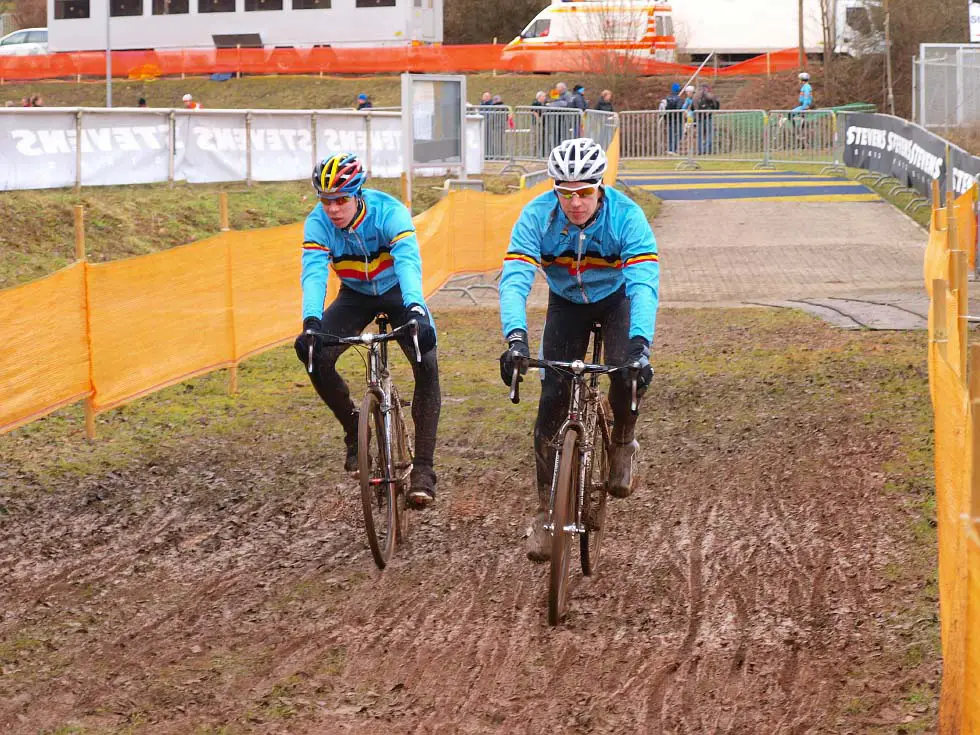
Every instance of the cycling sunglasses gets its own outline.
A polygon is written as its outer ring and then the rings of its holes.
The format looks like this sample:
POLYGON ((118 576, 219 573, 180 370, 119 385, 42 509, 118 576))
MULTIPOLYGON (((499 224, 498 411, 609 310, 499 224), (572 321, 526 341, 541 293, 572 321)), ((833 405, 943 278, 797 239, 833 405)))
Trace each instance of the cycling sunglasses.
POLYGON ((319 198, 322 203, 327 204, 336 204, 341 205, 345 204, 355 197, 348 195, 341 195, 339 196, 320 196, 319 198))
POLYGON ((566 199, 570 199, 574 196, 584 197, 588 197, 597 193, 600 187, 598 184, 572 188, 565 187, 559 184, 555 184, 554 190, 558 196, 566 199))

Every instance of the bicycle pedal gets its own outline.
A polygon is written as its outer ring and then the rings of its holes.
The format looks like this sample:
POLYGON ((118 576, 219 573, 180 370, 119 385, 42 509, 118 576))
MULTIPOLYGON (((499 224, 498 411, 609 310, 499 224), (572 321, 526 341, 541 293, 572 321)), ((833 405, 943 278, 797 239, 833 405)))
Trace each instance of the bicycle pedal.
POLYGON ((403 407, 411 407, 412 403, 411 400, 403 399, 404 398, 399 398, 400 405, 403 407))

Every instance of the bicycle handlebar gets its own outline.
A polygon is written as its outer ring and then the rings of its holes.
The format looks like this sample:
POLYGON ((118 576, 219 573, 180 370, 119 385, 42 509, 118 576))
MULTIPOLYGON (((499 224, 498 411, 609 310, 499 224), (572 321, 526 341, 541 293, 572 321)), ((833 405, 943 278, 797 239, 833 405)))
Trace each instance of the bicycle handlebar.
MULTIPOLYGON (((578 361, 566 362, 562 361, 540 360, 531 358, 525 360, 528 368, 539 368, 550 369, 556 372, 580 376, 591 374, 611 374, 622 371, 629 371, 631 380, 631 412, 635 414, 638 410, 638 384, 639 364, 612 366, 593 364, 578 361)), ((519 385, 523 378, 521 374, 519 365, 516 359, 512 376, 510 398, 513 404, 520 404, 520 392, 519 385)), ((515 354, 515 358, 521 358, 515 354)))
MULTIPOLYGON (((395 339, 406 331, 411 331, 413 343, 415 349, 417 362, 421 362, 422 357, 418 340, 418 322, 414 318, 401 326, 384 333, 366 333, 348 337, 338 337, 334 335, 313 330, 305 330, 304 334, 311 338, 316 337, 324 338, 323 346, 334 346, 349 345, 369 347, 374 344, 385 342, 395 339)), ((313 366, 313 358, 314 340, 310 338, 307 366, 308 373, 312 374, 313 366)))

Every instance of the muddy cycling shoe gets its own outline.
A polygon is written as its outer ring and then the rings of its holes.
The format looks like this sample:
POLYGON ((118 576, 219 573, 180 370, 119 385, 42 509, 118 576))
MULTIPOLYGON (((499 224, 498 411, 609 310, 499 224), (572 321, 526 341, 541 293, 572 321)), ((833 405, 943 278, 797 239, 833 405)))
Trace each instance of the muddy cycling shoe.
POLYGON ((551 535, 544 527, 548 515, 544 512, 538 512, 534 517, 526 540, 527 558, 531 561, 537 563, 544 563, 550 560, 551 545, 552 539, 551 535))
POLYGON ((410 488, 407 500, 410 507, 420 510, 425 509, 435 501, 436 476, 431 466, 421 465, 415 465, 412 470, 410 477, 410 488))
POLYGON ((610 467, 608 485, 608 493, 615 498, 625 498, 631 495, 634 478, 634 462, 639 445, 637 440, 624 443, 614 442, 610 448, 609 463, 610 467))
POLYGON ((344 466, 344 470, 348 472, 354 472, 358 471, 358 440, 356 431, 345 436, 345 444, 346 448, 344 466))

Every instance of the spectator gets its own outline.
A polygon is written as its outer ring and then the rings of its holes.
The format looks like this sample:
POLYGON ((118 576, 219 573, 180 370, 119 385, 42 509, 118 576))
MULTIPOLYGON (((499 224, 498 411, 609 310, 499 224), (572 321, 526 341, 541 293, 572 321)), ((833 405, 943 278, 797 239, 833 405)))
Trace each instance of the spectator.
POLYGON ((28 107, 32 106, 31 103, 31 98, 29 97, 24 97, 21 101, 21 106, 24 107, 28 107))
POLYGON ((43 107, 43 100, 40 94, 32 94, 29 101, 29 106, 34 107, 43 107))
MULTIPOLYGON (((536 93, 534 101, 531 104, 532 107, 536 107, 545 106, 547 103, 547 94, 542 90, 540 90, 536 93)), ((535 111, 533 114, 540 115, 540 111, 535 111)))
POLYGON ((667 142, 668 153, 672 154, 676 154, 682 128, 682 116, 679 111, 682 109, 683 101, 681 97, 681 85, 676 82, 672 84, 670 93, 661 104, 666 116, 667 142))
POLYGON ((504 104, 501 95, 494 95, 491 100, 491 106, 503 106, 504 104))
POLYGON ((588 105, 584 95, 585 87, 579 84, 574 86, 573 91, 569 97, 570 102, 569 107, 578 109, 584 111, 588 109, 588 105))
POLYGON ((694 100, 694 109, 701 113, 698 117, 698 154, 711 154, 713 150, 713 111, 720 109, 720 103, 708 84, 702 84, 694 100))
POLYGON ((601 92, 600 97, 596 104, 594 109, 606 112, 614 112, 614 108, 612 102, 612 92, 607 89, 601 92))
POLYGON ((357 105, 356 109, 359 110, 369 109, 373 108, 373 104, 369 98, 365 93, 360 93, 357 98, 357 105))
POLYGON ((147 101, 144 97, 140 97, 138 101, 138 105, 136 105, 140 108, 145 108, 149 105, 147 105, 147 101))
POLYGON ((192 95, 189 93, 183 95, 182 99, 185 109, 196 110, 204 108, 200 102, 194 101, 192 95))
POLYGON ((481 96, 480 107, 485 107, 493 105, 492 96, 489 91, 484 91, 481 96))
POLYGON ((544 110, 547 106, 548 96, 542 89, 536 93, 535 98, 531 105, 532 108, 542 108, 540 109, 532 109, 531 113, 532 133, 532 138, 534 145, 535 155, 541 158, 546 158, 550 150, 545 150, 545 145, 544 110))
POLYGON ((566 108, 574 106, 571 103, 572 96, 564 82, 558 82, 555 89, 557 94, 556 98, 551 103, 551 107, 562 107, 566 108))

